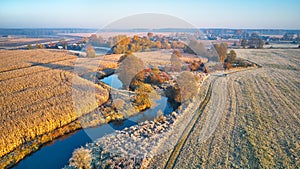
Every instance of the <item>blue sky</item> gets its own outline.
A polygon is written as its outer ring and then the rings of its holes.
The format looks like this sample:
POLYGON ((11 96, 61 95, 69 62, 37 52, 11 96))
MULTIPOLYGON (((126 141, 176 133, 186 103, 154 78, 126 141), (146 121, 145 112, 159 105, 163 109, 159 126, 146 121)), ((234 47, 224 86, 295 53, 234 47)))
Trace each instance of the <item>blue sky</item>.
POLYGON ((61 27, 66 28, 70 27, 85 28, 101 28, 117 20, 127 16, 144 13, 157 13, 166 14, 180 18, 200 28, 266 28, 289 29, 300 29, 300 0, 251 0, 208 0, 204 1, 200 0, 154 0, 150 1, 136 0, 109 0, 105 1, 99 0, 12 0, 0 0, 0 27, 22 27, 31 28, 36 27, 40 28, 49 27, 61 27))

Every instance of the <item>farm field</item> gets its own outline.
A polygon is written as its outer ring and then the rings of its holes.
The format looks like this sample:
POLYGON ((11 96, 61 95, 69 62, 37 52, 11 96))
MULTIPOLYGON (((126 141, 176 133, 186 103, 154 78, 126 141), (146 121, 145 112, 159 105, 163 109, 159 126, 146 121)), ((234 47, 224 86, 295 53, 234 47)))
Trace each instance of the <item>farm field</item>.
MULTIPOLYGON (((74 73, 74 68, 76 64, 81 68, 81 72, 96 71, 101 61, 97 58, 90 59, 86 58, 79 58, 64 51, 38 50, 16 50, 12 51, 0 51, 0 57, 1 61, 0 66, 0 129, 1 133, 0 138, 0 158, 9 153, 18 147, 54 130, 62 127, 72 122, 82 115, 90 112, 100 105, 107 101, 109 96, 108 90, 85 79, 74 73), (80 97, 77 101, 75 110, 73 96, 80 97)), ((113 63, 104 59, 105 64, 113 63)), ((0 167, 5 164, 0 161, 0 167)), ((105 65, 101 66, 105 69, 105 65)))
POLYGON ((47 42, 54 41, 56 40, 53 38, 25 38, 19 37, 3 38, 4 37, 0 38, 0 49, 10 49, 14 47, 23 46, 25 46, 29 44, 43 43, 47 42))
MULTIPOLYGON (((230 74, 226 77, 218 77, 213 85, 211 98, 203 112, 201 119, 195 123, 195 125, 177 157, 175 163, 171 165, 174 168, 296 168, 300 165, 299 161, 300 147, 300 132, 299 128, 300 124, 300 76, 299 72, 300 68, 300 55, 299 50, 295 49, 285 50, 281 49, 265 50, 236 50, 238 57, 249 59, 261 65, 263 68, 258 68, 246 70, 230 74)), ((164 168, 171 154, 171 150, 164 154, 154 157, 150 164, 149 168, 164 168)))

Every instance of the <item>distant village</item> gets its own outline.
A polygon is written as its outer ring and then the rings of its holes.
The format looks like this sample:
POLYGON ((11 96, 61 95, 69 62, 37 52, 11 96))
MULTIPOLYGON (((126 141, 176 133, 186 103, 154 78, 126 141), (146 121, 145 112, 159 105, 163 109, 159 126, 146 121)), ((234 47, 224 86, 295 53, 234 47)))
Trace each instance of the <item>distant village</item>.
MULTIPOLYGON (((150 41, 155 42, 159 41, 162 43, 168 42, 171 43, 175 41, 185 41, 189 36, 189 39, 192 35, 194 39, 199 40, 208 40, 214 43, 218 43, 222 42, 227 43, 229 48, 263 48, 264 45, 275 44, 300 44, 300 35, 298 34, 288 32, 281 35, 261 35, 257 32, 249 33, 245 31, 238 30, 227 32, 222 32, 207 30, 203 33, 199 31, 192 33, 172 33, 168 36, 152 36, 154 35, 139 37, 145 39, 149 38, 150 41)), ((99 46, 112 47, 116 44, 115 40, 109 39, 105 39, 105 40, 101 37, 97 37, 97 35, 93 34, 88 38, 84 38, 81 40, 71 42, 64 40, 59 41, 55 43, 41 44, 36 44, 36 48, 57 49, 62 49, 79 51, 84 50, 88 41, 94 46, 99 46)), ((33 48, 33 47, 28 46, 28 49, 33 48)))
MULTIPOLYGON (((42 48, 49 49, 60 49, 71 50, 80 51, 85 48, 86 44, 85 42, 81 41, 71 43, 64 40, 60 40, 62 41, 46 43, 46 44, 41 43, 37 43, 35 46, 35 48, 40 49, 44 49, 42 48)), ((33 47, 30 43, 28 46, 27 44, 27 48, 29 49, 33 49, 33 47)))

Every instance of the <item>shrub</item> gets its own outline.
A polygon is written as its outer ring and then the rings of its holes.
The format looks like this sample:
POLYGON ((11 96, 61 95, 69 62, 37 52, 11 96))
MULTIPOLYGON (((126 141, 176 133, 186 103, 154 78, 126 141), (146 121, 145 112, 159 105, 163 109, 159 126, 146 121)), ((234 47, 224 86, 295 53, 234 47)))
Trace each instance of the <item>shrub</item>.
POLYGON ((86 149, 82 147, 77 149, 73 152, 73 153, 71 158, 69 162, 71 166, 77 167, 79 169, 89 169, 93 168, 91 166, 92 157, 91 156, 91 150, 86 149))
POLYGON ((160 122, 161 122, 165 121, 166 117, 164 115, 162 110, 158 110, 157 115, 155 119, 155 121, 160 122))
POLYGON ((137 110, 138 108, 138 111, 141 111, 146 110, 146 109, 151 107, 151 103, 148 93, 144 92, 139 92, 136 97, 135 100, 135 105, 137 110))
POLYGON ((200 70, 200 68, 201 62, 193 61, 189 66, 189 67, 191 71, 195 71, 200 70))
POLYGON ((181 95, 180 88, 176 85, 172 86, 168 86, 165 91, 165 95, 168 97, 168 101, 170 101, 174 107, 178 107, 180 105, 181 101, 181 95))
POLYGON ((179 58, 183 56, 182 55, 180 51, 178 50, 174 50, 173 53, 175 55, 179 57, 179 58))

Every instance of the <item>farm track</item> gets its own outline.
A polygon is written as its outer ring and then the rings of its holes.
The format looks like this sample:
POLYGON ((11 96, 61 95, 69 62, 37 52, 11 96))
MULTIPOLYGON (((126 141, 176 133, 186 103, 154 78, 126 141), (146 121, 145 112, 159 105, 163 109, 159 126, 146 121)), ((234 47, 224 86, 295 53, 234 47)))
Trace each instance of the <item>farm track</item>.
MULTIPOLYGON (((211 83, 210 83, 204 100, 197 109, 197 113, 194 113, 194 115, 190 122, 187 124, 189 124, 185 129, 182 134, 174 149, 173 149, 169 158, 164 168, 166 169, 170 169, 174 168, 175 165, 178 158, 183 147, 186 143, 188 137, 190 136, 194 129, 197 124, 196 122, 202 121, 201 120, 201 118, 204 111, 207 105, 211 98, 211 96, 213 92, 214 84, 217 79, 223 77, 215 77, 217 78, 213 79, 211 83)), ((244 70, 240 70, 228 73, 228 74, 232 74, 243 71, 250 70, 248 69, 244 70)), ((210 146, 211 148, 214 139, 212 139, 210 146)), ((258 67, 261 67, 259 64, 258 67)), ((253 63, 255 62, 250 61, 253 63)), ((208 152, 211 153, 211 152, 212 151, 208 152)))
POLYGON ((211 83, 210 84, 207 93, 204 100, 196 111, 200 113, 195 113, 194 116, 189 123, 189 125, 184 129, 183 133, 180 137, 178 142, 177 143, 170 156, 164 168, 167 169, 171 169, 175 163, 177 159, 182 148, 194 127, 196 122, 199 118, 200 119, 204 109, 205 109, 206 105, 210 99, 212 92, 212 88, 214 81, 211 83))

